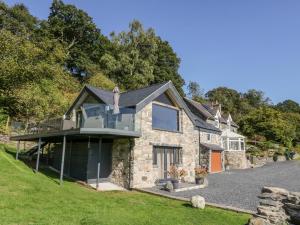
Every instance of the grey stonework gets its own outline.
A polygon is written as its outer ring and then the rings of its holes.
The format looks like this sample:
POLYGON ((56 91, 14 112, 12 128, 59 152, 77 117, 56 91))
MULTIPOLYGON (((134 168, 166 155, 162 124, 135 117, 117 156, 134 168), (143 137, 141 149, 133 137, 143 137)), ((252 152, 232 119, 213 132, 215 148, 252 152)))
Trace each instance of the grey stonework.
MULTIPOLYGON (((194 168, 199 165, 199 132, 185 112, 181 109, 180 118, 180 132, 171 132, 152 129, 152 102, 146 106, 138 113, 141 120, 141 130, 142 136, 135 139, 135 145, 133 149, 133 156, 134 160, 133 165, 133 178, 132 187, 152 187, 157 179, 159 179, 159 169, 153 166, 152 155, 153 145, 180 146, 182 149, 182 163, 181 167, 187 171, 186 181, 194 181, 194 168)), ((205 142, 217 144, 220 144, 220 136, 217 134, 212 134, 211 141, 207 141, 207 136, 204 132, 200 132, 200 138, 201 142, 205 142)))
POLYGON ((225 159, 225 168, 227 165, 231 168, 229 169, 244 169, 248 168, 248 165, 245 151, 224 151, 225 159))
POLYGON ((182 164, 180 168, 186 169, 188 175, 185 178, 186 181, 194 181, 194 168, 199 165, 204 165, 209 167, 209 151, 202 149, 199 161, 199 140, 202 142, 220 145, 220 134, 211 133, 209 141, 207 133, 201 131, 199 136, 199 131, 194 125, 186 113, 182 109, 180 112, 180 132, 173 132, 158 130, 152 128, 152 103, 150 103, 137 113, 136 118, 140 118, 137 122, 141 128, 141 137, 129 140, 130 139, 116 139, 113 144, 112 161, 112 172, 110 178, 112 182, 126 188, 138 188, 151 187, 155 185, 155 181, 159 179, 159 169, 153 165, 153 155, 152 157, 153 146, 165 146, 182 147, 182 164))
POLYGON ((111 182, 116 184, 125 188, 130 188, 132 179, 133 178, 131 169, 133 165, 132 164, 133 162, 131 150, 133 148, 134 140, 132 139, 115 139, 113 143, 112 154, 112 172, 110 176, 110 180, 111 182))
POLYGON ((202 166, 204 166, 208 168, 210 163, 210 153, 207 149, 201 148, 200 151, 200 161, 199 165, 202 166))
POLYGON ((259 195, 260 200, 259 205, 257 209, 258 213, 249 221, 249 225, 260 224, 276 225, 291 224, 300 224, 300 192, 290 192, 285 189, 281 188, 273 187, 264 187, 260 196, 259 195))

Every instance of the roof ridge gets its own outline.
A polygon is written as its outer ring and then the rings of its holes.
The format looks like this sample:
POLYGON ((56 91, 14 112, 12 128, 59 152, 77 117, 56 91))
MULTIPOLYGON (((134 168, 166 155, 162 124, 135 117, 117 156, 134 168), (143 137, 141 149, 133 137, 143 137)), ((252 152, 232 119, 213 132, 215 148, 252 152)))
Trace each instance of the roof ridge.
POLYGON ((98 87, 97 87, 87 84, 85 84, 85 87, 90 88, 96 89, 99 90, 110 93, 111 92, 113 91, 106 90, 98 87))
POLYGON ((166 84, 170 82, 170 80, 165 82, 153 84, 152 85, 146 86, 132 90, 129 90, 121 93, 121 94, 125 94, 133 91, 136 91, 148 88, 155 86, 162 85, 166 84))

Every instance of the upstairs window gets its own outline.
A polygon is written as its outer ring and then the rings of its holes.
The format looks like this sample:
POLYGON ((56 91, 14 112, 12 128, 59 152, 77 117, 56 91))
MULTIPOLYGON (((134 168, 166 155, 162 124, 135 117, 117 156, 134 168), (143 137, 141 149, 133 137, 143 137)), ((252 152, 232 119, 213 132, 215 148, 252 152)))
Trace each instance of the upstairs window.
POLYGON ((153 129, 157 129, 169 131, 179 131, 179 111, 173 108, 168 107, 156 104, 152 104, 152 127, 153 129))

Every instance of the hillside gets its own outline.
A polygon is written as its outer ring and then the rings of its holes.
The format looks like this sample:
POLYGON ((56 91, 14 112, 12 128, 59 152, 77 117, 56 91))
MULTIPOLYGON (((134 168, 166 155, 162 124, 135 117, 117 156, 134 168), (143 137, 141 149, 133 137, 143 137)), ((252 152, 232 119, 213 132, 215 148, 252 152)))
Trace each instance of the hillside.
POLYGON ((181 202, 135 192, 97 192, 70 181, 65 181, 62 187, 58 185, 57 175, 45 169, 41 173, 35 174, 32 169, 22 162, 14 160, 13 153, 14 149, 1 144, 0 147, 0 200, 0 224, 98 224, 163 224, 193 224, 218 225, 222 224, 239 225, 245 224, 250 216, 208 207, 204 210, 193 209, 181 202))

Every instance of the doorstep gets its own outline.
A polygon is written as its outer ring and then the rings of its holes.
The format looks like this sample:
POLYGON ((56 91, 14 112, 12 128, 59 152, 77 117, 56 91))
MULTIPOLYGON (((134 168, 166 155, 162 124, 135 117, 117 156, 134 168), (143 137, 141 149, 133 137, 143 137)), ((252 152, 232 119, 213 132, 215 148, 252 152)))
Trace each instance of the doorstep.
POLYGON ((98 186, 98 190, 97 187, 96 183, 91 183, 89 184, 90 186, 98 191, 126 191, 126 189, 117 185, 114 184, 110 182, 100 182, 98 186))

